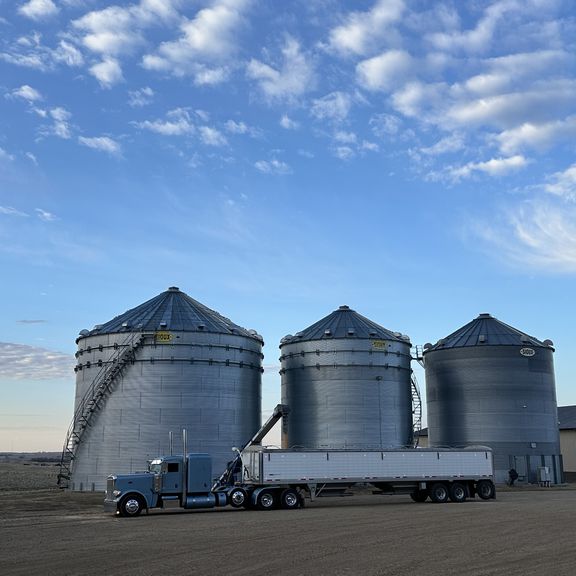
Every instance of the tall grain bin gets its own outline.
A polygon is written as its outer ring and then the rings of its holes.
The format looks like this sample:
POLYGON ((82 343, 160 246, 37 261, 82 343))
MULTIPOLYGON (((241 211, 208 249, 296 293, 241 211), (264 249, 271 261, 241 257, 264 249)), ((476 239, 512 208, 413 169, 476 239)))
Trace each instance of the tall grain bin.
POLYGON ((424 351, 430 445, 456 447, 475 444, 488 445, 493 448, 497 482, 505 482, 510 468, 516 469, 523 480, 535 482, 540 468, 548 467, 553 483, 562 481, 562 465, 560 453, 552 342, 548 340, 542 342, 500 321, 488 314, 481 315, 434 345, 426 344, 424 351))
POLYGON ((169 432, 174 432, 176 452, 182 450, 180 431, 186 428, 189 452, 207 452, 213 456, 213 471, 218 474, 233 456, 231 448, 244 443, 259 429, 261 418, 262 338, 254 331, 244 329, 193 299, 174 286, 154 298, 89 331, 83 330, 77 340, 76 390, 75 415, 64 447, 60 481, 73 490, 103 490, 109 473, 128 473, 145 469, 147 460, 170 452, 169 432))
POLYGON ((409 338, 399 333, 393 333, 345 306, 340 308, 294 336, 287 336, 281 340, 281 371, 282 403, 289 405, 290 411, 283 421, 282 448, 298 446, 309 448, 373 448, 409 446, 412 441, 411 355, 409 338))

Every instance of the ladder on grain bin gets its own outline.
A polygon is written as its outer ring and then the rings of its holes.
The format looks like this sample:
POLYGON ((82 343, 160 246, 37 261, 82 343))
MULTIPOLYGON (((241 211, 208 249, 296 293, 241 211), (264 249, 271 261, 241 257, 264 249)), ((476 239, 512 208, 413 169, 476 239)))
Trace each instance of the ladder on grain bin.
POLYGON ((87 428, 91 425, 92 420, 101 407, 103 402, 110 394, 113 386, 129 364, 133 364, 137 350, 143 345, 145 339, 148 334, 130 334, 123 342, 114 344, 114 352, 107 362, 103 365, 77 407, 66 436, 60 462, 60 469, 57 479, 58 487, 63 488, 68 488, 74 459, 79 445, 87 428))

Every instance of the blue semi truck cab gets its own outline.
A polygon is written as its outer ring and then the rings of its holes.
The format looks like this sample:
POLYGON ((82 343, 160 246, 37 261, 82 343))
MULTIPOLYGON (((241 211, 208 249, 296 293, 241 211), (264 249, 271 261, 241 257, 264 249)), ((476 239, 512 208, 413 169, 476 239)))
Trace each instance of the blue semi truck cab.
POLYGON ((108 477, 104 507, 107 512, 119 512, 121 516, 138 516, 143 509, 181 507, 187 509, 225 506, 228 502, 227 490, 212 491, 212 462, 209 454, 195 453, 193 454, 162 457, 149 462, 148 471, 124 475, 112 475, 108 477))

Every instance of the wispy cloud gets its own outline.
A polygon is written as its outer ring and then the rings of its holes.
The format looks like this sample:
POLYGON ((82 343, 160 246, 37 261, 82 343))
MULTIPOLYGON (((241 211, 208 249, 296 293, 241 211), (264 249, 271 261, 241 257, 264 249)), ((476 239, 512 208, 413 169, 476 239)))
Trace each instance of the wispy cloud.
POLYGON ((456 180, 469 177, 475 172, 479 172, 496 177, 505 175, 519 170, 525 167, 528 163, 527 159, 523 156, 517 155, 512 157, 502 158, 493 158, 484 162, 471 162, 462 166, 452 167, 449 171, 450 177, 456 180))
POLYGON ((9 93, 9 96, 15 98, 20 98, 32 103, 43 100, 43 98, 40 92, 32 87, 28 85, 23 85, 9 93))
MULTIPOLYGON (((0 214, 6 215, 9 216, 13 216, 28 217, 29 215, 24 212, 23 212, 12 207, 6 206, 0 206, 0 214)), ((1 155, 1 148, 0 150, 0 157, 1 155)))
POLYGON ((59 378, 74 378, 73 368, 76 361, 72 355, 37 347, 21 344, 0 342, 0 378, 11 380, 45 380, 59 378))
POLYGON ((80 136, 78 139, 79 143, 90 148, 107 153, 113 156, 120 156, 122 151, 120 144, 108 136, 90 137, 86 137, 80 136))
POLYGON ((183 108, 178 108, 168 112, 165 119, 146 120, 135 124, 140 128, 166 136, 176 136, 189 135, 195 133, 196 128, 193 122, 189 111, 183 108))
POLYGON ((282 161, 275 159, 273 159, 268 161, 264 160, 257 161, 255 164, 255 168, 259 171, 266 174, 280 175, 284 175, 291 174, 292 170, 288 164, 282 161))
POLYGON ((22 319, 20 320, 15 321, 20 324, 40 324, 48 322, 46 320, 38 319, 22 319))
POLYGON ((155 95, 154 91, 149 87, 145 87, 137 90, 133 90, 128 92, 129 96, 128 103, 131 107, 138 108, 146 106, 152 103, 155 95))
POLYGON ((329 94, 321 98, 313 100, 310 110, 311 115, 315 118, 321 120, 327 120, 338 123, 344 121, 347 117, 352 106, 352 99, 350 95, 344 92, 338 91, 329 94))
POLYGON ((45 222, 53 222, 57 220, 57 217, 52 213, 47 211, 40 208, 36 208, 35 211, 39 219, 45 222))
POLYGON ((474 223, 472 227, 496 257, 528 270, 559 274, 576 274, 576 208, 537 200, 532 200, 506 211, 501 221, 488 223, 474 223))
POLYGON ((576 162, 564 171, 554 173, 548 178, 548 182, 543 185, 543 189, 547 192, 555 195, 567 201, 576 202, 576 162))

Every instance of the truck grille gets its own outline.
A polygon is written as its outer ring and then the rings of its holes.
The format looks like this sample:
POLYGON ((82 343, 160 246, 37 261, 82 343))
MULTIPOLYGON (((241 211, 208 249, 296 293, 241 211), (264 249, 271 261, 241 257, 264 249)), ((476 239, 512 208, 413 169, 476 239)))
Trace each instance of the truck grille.
POLYGON ((113 491, 115 490, 115 478, 113 477, 108 477, 107 479, 106 492, 106 499, 110 500, 114 499, 113 491))

